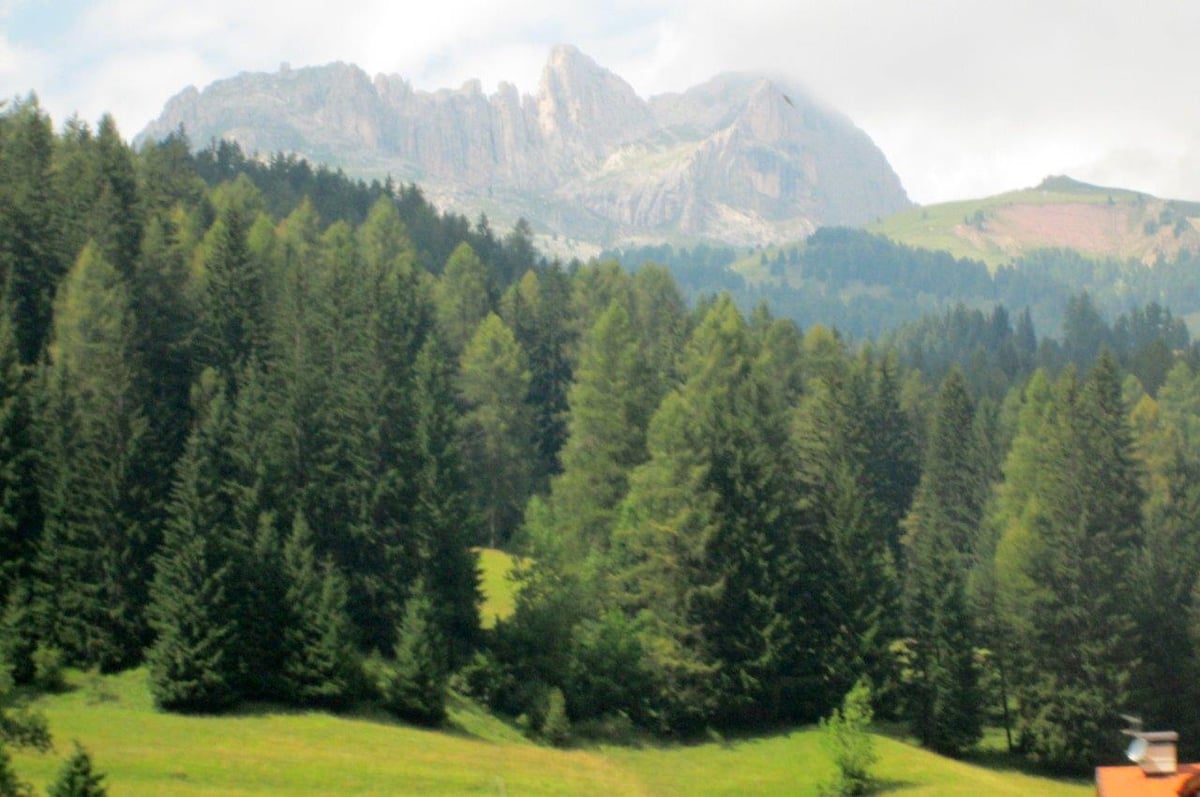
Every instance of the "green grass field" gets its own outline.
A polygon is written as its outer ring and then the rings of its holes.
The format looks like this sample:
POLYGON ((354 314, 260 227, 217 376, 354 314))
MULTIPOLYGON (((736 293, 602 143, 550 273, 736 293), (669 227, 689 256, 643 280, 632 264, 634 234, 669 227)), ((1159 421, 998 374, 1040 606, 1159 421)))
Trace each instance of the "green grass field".
MULTIPOLYGON (((114 796, 220 795, 608 795, 701 797, 708 795, 814 795, 833 770, 821 747, 819 730, 807 728, 749 738, 711 741, 696 745, 584 746, 567 751, 540 746, 526 739, 519 730, 461 697, 452 697, 447 727, 436 731, 399 724, 382 715, 361 714, 345 716, 256 705, 223 717, 183 716, 158 712, 152 705, 144 669, 107 677, 69 672, 67 692, 39 697, 34 704, 49 720, 57 749, 51 752, 13 751, 17 773, 41 790, 55 777, 76 739, 88 749, 114 796)), ((886 794, 921 796, 1091 795, 1092 786, 1034 777, 1017 769, 993 739, 974 764, 942 758, 892 736, 877 735, 878 773, 886 794)), ((485 619, 508 616, 513 607, 512 557, 498 550, 480 551, 485 619)))
MULTIPOLYGON (((114 795, 563 795, 817 795, 818 784, 833 772, 819 744, 819 731, 809 728, 759 737, 691 745, 591 746, 562 751, 535 745, 510 726, 459 697, 452 702, 450 727, 440 731, 417 729, 374 716, 344 716, 253 707, 229 717, 193 717, 160 713, 151 706, 144 669, 105 678, 72 673, 68 693, 39 698, 36 704, 49 718, 57 749, 50 753, 16 751, 13 761, 19 774, 40 789, 52 780, 76 739, 89 750, 114 795)), ((887 736, 877 736, 878 774, 888 794, 934 797, 938 795, 1091 795, 1092 786, 1034 777, 1007 766, 1004 755, 981 756, 986 765, 951 761, 887 736)))

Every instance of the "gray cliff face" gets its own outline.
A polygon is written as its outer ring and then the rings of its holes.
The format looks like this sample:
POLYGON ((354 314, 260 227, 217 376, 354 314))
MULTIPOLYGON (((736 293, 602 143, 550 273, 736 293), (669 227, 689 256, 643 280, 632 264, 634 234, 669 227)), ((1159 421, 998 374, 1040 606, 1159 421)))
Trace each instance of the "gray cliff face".
POLYGON ((341 63, 267 74, 241 74, 198 91, 191 86, 169 101, 162 114, 139 138, 161 138, 182 125, 197 147, 215 138, 235 139, 247 152, 291 152, 361 175, 416 181, 441 206, 471 215, 483 212, 503 223, 523 216, 544 232, 601 245, 628 240, 713 240, 742 245, 801 238, 823 224, 863 224, 911 205, 896 175, 869 137, 836 111, 823 107, 786 82, 753 75, 725 74, 685 92, 641 99, 625 81, 570 46, 558 46, 550 54, 536 96, 522 96, 507 82, 489 97, 475 80, 456 90, 418 91, 398 75, 370 78, 358 67, 341 63))

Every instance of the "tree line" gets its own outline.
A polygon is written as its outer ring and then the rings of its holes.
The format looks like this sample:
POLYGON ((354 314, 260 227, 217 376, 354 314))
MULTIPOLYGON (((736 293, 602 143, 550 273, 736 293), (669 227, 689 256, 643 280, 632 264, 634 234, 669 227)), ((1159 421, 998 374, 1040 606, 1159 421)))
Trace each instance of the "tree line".
POLYGON ((504 236, 431 208, 414 187, 357 183, 281 155, 262 163, 219 143, 195 155, 182 134, 132 150, 105 117, 95 131, 74 119, 58 134, 33 99, 0 113, 0 598, 0 657, 18 682, 33 681, 46 658, 107 671, 147 664, 155 701, 166 710, 216 711, 250 698, 339 709, 369 699, 412 721, 440 722, 448 682, 555 740, 566 726, 604 734, 635 726, 666 734, 817 720, 864 678, 879 717, 904 720, 926 745, 955 755, 972 747, 986 723, 1006 726, 1018 750, 1055 767, 1081 770, 1118 753, 1117 712, 1133 709, 1200 739, 1184 709, 1197 688, 1197 432, 1200 380, 1186 331, 1160 306, 1140 308, 1109 327, 1085 296, 1077 299, 1078 329, 1061 344, 1036 337, 1028 313, 955 311, 875 346, 853 346, 835 331, 743 309, 726 293, 687 303, 668 270, 650 264, 632 273, 611 260, 564 266, 537 260, 526 224, 504 236), (482 632, 475 546, 521 552, 515 615, 482 632), (1157 371, 1138 370, 1154 351, 1157 371))

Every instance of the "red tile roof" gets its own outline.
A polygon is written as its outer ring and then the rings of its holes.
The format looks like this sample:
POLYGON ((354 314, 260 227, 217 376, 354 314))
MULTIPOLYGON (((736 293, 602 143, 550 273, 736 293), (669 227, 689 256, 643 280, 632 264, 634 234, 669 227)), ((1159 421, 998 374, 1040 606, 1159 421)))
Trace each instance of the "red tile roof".
POLYGON ((1182 794, 1194 795, 1198 792, 1184 792, 1184 786, 1193 778, 1197 778, 1197 786, 1200 786, 1200 764, 1184 764, 1179 766, 1176 774, 1152 776, 1145 774, 1139 766, 1101 767, 1096 769, 1096 797, 1177 797, 1182 794))

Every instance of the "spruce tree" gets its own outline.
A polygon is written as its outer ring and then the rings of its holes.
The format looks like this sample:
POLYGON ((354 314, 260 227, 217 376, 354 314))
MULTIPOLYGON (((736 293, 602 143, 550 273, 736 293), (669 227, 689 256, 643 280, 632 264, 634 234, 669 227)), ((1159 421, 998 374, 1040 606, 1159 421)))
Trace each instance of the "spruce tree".
POLYGON ((35 547, 41 521, 34 481, 35 454, 30 437, 31 422, 26 372, 20 361, 14 329, 9 313, 0 305, 0 600, 6 599, 13 591, 17 583, 30 575, 35 547))
POLYGON ((47 797, 106 797, 108 792, 103 783, 105 776, 95 770, 90 755, 77 741, 74 752, 64 765, 57 778, 47 789, 47 797))
POLYGON ((394 661, 389 664, 380 688, 385 708, 397 716, 421 724, 438 724, 445 718, 446 690, 448 671, 442 652, 444 644, 440 639, 432 614, 433 607, 419 582, 406 604, 403 618, 397 630, 397 640, 394 650, 394 661))
POLYGON ((652 419, 648 438, 649 460, 634 471, 629 494, 614 540, 620 602, 629 613, 645 612, 649 650, 664 692, 658 697, 667 722, 680 728, 710 719, 733 724, 762 714, 797 717, 812 711, 804 696, 818 684, 820 665, 810 653, 816 648, 818 607, 802 580, 815 569, 819 546, 807 533, 799 510, 800 486, 794 479, 796 464, 786 443, 786 417, 755 364, 746 325, 727 295, 711 306, 689 343, 679 388, 668 395, 652 419))
MULTIPOLYGON (((477 555, 470 547, 472 532, 468 486, 460 455, 452 369, 441 357, 438 345, 432 339, 419 351, 414 368, 410 414, 413 431, 409 456, 408 483, 412 493, 406 521, 418 570, 414 577, 423 581, 433 607, 433 615, 444 642, 448 645, 447 661, 460 662, 475 648, 479 635, 480 576, 477 555)), ((403 584, 408 589, 415 580, 403 584)))
POLYGON ((185 711, 216 711, 227 707, 238 700, 241 629, 238 624, 238 584, 234 581, 236 524, 228 484, 235 470, 228 453, 231 440, 231 419, 223 384, 212 371, 206 371, 200 382, 197 394, 199 420, 179 465, 161 552, 156 557, 156 570, 148 613, 157 638, 147 653, 151 690, 157 705, 165 709, 185 711))
POLYGON ((1039 452, 1029 463, 1027 500, 1005 512, 996 557, 996 580, 1003 621, 1013 641, 1018 733, 1022 744, 1034 758, 1061 769, 1080 771, 1108 758, 1119 745, 1117 713, 1125 708, 1129 697, 1127 676, 1136 663, 1131 573, 1142 538, 1141 505, 1143 498, 1114 359, 1104 353, 1081 386, 1069 371, 1059 382, 1035 440, 1023 441, 1025 429, 1013 444, 1039 452))
POLYGON ((264 266, 249 247, 248 234, 253 221, 247 209, 232 201, 221 213, 205 235, 200 248, 203 267, 199 305, 199 345, 202 355, 202 364, 216 368, 229 378, 240 371, 250 360, 261 357, 267 339, 266 278, 264 266))
POLYGON ((353 633, 347 610, 347 597, 345 583, 330 562, 318 563, 314 550, 312 534, 303 515, 297 513, 284 552, 286 591, 284 598, 289 620, 283 636, 282 675, 286 697, 295 704, 337 708, 345 705, 351 697, 356 680, 353 633))
POLYGON ((56 143, 50 120, 33 95, 0 109, 0 171, 5 179, 0 182, 0 279, 4 280, 3 292, 12 303, 14 333, 21 363, 32 366, 39 358, 50 330, 53 302, 58 282, 78 253, 78 246, 70 250, 61 247, 62 233, 71 227, 63 218, 55 178, 56 143))
POLYGON ((924 744, 949 754, 959 753, 976 743, 982 734, 977 667, 975 663, 975 634, 966 594, 967 573, 982 517, 983 494, 975 477, 978 466, 975 447, 962 438, 963 432, 972 428, 974 409, 960 373, 954 369, 946 379, 938 395, 923 471, 906 525, 904 603, 905 623, 911 639, 911 680, 906 709, 914 731, 924 744))

